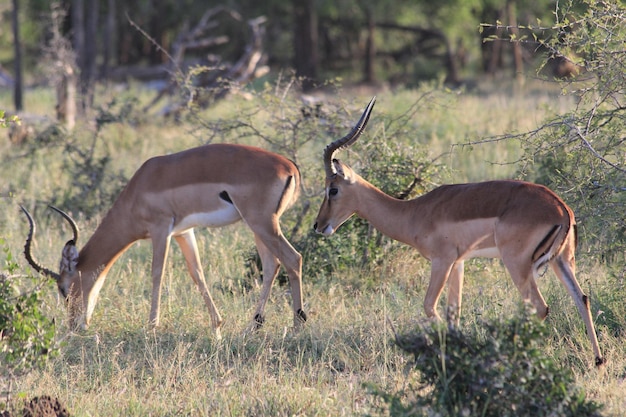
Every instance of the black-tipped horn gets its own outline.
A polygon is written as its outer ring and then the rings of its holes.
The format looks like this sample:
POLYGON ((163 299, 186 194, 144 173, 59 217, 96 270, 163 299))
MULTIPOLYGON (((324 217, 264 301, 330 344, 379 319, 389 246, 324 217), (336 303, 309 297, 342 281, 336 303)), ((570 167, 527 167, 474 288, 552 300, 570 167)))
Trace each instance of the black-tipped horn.
POLYGON ((362 133, 366 126, 375 103, 376 97, 374 96, 365 109, 361 117, 357 123, 347 135, 342 138, 335 141, 326 146, 323 156, 327 178, 329 178, 335 175, 336 171, 333 165, 334 156, 337 151, 348 147, 356 141, 362 133))
POLYGON ((46 276, 52 278, 57 281, 60 280, 60 275, 40 265, 33 257, 31 251, 31 244, 35 233, 36 227, 35 223, 32 217, 25 207, 20 205, 21 210, 23 211, 27 218, 29 222, 30 226, 29 232, 24 248, 24 254, 26 259, 31 266, 39 273, 46 276))
POLYGON ((49 205, 49 209, 50 208, 57 212, 63 217, 64 217, 71 227, 73 232, 73 244, 76 245, 78 241, 78 228, 75 222, 68 214, 61 210, 56 207, 49 205))

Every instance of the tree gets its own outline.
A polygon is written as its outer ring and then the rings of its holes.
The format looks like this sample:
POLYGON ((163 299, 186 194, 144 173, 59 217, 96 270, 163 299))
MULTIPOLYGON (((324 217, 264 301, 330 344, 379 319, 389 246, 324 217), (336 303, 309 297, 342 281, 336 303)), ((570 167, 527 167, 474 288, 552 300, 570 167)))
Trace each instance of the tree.
POLYGON ((296 75, 303 78, 302 86, 305 91, 314 86, 317 81, 319 65, 318 56, 318 36, 317 13, 315 9, 313 0, 293 0, 294 32, 293 36, 294 46, 294 66, 296 71, 296 75))
POLYGON ((45 363, 49 357, 54 357, 58 352, 58 346, 55 340, 55 328, 54 321, 46 317, 44 312, 45 306, 42 301, 41 292, 44 283, 36 281, 32 276, 25 278, 17 273, 19 266, 8 247, 7 242, 0 237, 0 248, 5 256, 0 268, 0 381, 9 383, 8 395, 11 395, 11 385, 14 379, 29 372, 45 363))
POLYGON ((72 0, 72 7, 71 11, 73 48, 76 55, 76 63, 79 73, 80 104, 79 108, 82 113, 93 104, 93 88, 96 77, 96 62, 98 47, 97 36, 98 24, 99 4, 99 0, 72 0))
POLYGON ((626 6, 615 2, 597 2, 593 0, 569 0, 558 5, 555 11, 556 21, 552 27, 520 26, 519 28, 533 33, 534 38, 514 40, 546 51, 544 63, 557 58, 580 69, 578 76, 561 79, 563 91, 576 99, 577 106, 570 112, 553 116, 537 129, 523 134, 502 136, 496 140, 519 140, 526 151, 520 174, 548 186, 564 197, 576 214, 580 232, 587 251, 593 251, 602 258, 624 257, 626 246, 626 225, 622 210, 626 203, 626 103, 625 99, 626 73, 626 26, 626 6))
POLYGON ((14 64, 15 71, 14 88, 14 105, 16 111, 21 111, 23 108, 23 99, 22 92, 23 88, 22 73, 22 51, 20 35, 19 16, 19 0, 13 0, 12 20, 14 43, 14 55, 15 59, 14 64))
POLYGON ((604 257, 624 256, 626 247, 626 226, 622 209, 626 204, 626 86, 626 26, 626 5, 619 2, 598 2, 591 0, 574 1, 570 0, 556 10, 557 22, 551 37, 542 42, 548 50, 548 58, 559 57, 574 64, 583 70, 579 77, 563 79, 565 92, 577 98, 578 104, 571 113, 553 119, 543 126, 536 139, 531 141, 528 148, 529 156, 535 160, 539 179, 559 190, 573 202, 583 231, 588 237, 593 237, 598 246, 593 248, 604 257))

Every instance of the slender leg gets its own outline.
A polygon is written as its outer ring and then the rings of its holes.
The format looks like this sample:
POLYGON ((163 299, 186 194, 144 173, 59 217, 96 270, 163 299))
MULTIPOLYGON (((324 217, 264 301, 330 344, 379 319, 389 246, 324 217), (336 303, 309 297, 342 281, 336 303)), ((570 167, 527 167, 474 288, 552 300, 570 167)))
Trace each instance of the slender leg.
POLYGON ((174 236, 185 258, 188 271, 199 290, 209 311, 212 327, 217 338, 221 338, 220 328, 223 321, 208 289, 200 260, 198 248, 193 229, 190 230, 180 235, 174 236))
POLYGON ((542 295, 537 286, 532 268, 532 264, 528 261, 524 253, 515 252, 501 247, 501 253, 503 262, 510 274, 513 282, 520 293, 524 301, 532 303, 537 315, 541 319, 545 319, 549 311, 548 307, 542 295))
MULTIPOLYGON (((258 233, 255 231, 256 241, 261 241, 263 246, 283 265, 288 275, 289 279, 293 303, 294 323, 294 327, 298 328, 306 321, 307 317, 303 310, 302 293, 302 283, 301 279, 302 269, 302 257, 291 245, 282 234, 279 227, 276 224, 276 230, 270 235, 266 233, 258 233)), ((269 288, 263 290, 262 297, 259 302, 259 306, 264 305, 269 295, 269 288)), ((270 269, 275 263, 275 261, 270 260, 270 256, 268 254, 266 257, 270 269)), ((265 278, 265 270, 266 266, 265 263, 263 266, 265 278)), ((278 271, 274 269, 274 277, 278 271)), ((264 288, 266 284, 266 280, 264 278, 264 288)), ((271 280, 267 285, 271 286, 271 280)))
POLYGON ((462 300, 462 295, 464 280, 464 261, 460 260, 460 261, 455 262, 450 271, 449 275, 447 309, 447 320, 449 324, 454 324, 458 327, 460 324, 460 320, 462 300))
POLYGON ((582 290, 574 275, 574 265, 573 256, 568 263, 563 257, 563 255, 560 255, 550 263, 553 270, 564 285, 575 303, 580 315, 586 326, 587 334, 592 346, 595 356, 596 367, 602 365, 605 361, 601 353, 594 326, 590 309, 589 300, 582 290))
MULTIPOLYGON (((260 299, 254 317, 262 317, 264 307, 270 294, 271 285, 277 272, 278 266, 282 264, 286 271, 289 279, 293 304, 294 327, 299 328, 306 319, 306 315, 303 310, 302 293, 302 257, 292 246, 283 235, 279 223, 280 216, 286 207, 284 202, 289 200, 294 196, 288 197, 285 193, 293 194, 293 188, 286 188, 281 190, 279 195, 272 196, 268 194, 265 201, 260 201, 258 206, 253 209, 237 206, 237 197, 233 197, 233 201, 244 220, 253 231, 257 245, 263 264, 264 281, 260 299), (265 215, 271 210, 275 210, 273 215, 269 218, 265 215), (264 204, 265 211, 260 208, 264 204)), ((293 184, 289 180, 286 185, 293 184)))
POLYGON ((153 285, 152 292, 152 300, 150 316, 150 323, 153 327, 157 327, 159 324, 161 291, 162 283, 162 277, 164 272, 165 262, 169 251, 170 239, 169 235, 161 236, 154 234, 152 238, 153 251, 152 268, 152 281, 153 285))
POLYGON ((432 259, 431 270, 431 277, 424 301, 424 309, 427 317, 441 320, 440 316, 437 312, 437 305, 445 284, 450 274, 451 269, 453 266, 453 262, 439 258, 432 259))
POLYGON ((280 267, 280 263, 278 259, 267 247, 263 242, 258 235, 255 234, 255 241, 258 253, 261 259, 262 267, 262 273, 263 281, 260 295, 254 314, 253 318, 248 330, 255 330, 260 328, 263 324, 265 320, 264 313, 265 306, 270 296, 273 283, 280 267))

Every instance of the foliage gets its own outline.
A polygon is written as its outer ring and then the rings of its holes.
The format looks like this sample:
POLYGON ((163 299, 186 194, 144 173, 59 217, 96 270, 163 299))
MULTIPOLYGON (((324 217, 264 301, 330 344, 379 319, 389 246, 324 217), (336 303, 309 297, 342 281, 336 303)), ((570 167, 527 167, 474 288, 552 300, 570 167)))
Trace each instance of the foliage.
POLYGON ((55 331, 54 322, 45 316, 40 293, 42 284, 30 276, 25 279, 18 276, 19 266, 16 262, 4 239, 0 239, 5 257, 4 265, 0 273, 0 368, 2 375, 12 378, 22 375, 43 364, 51 357, 57 354, 57 347, 54 339, 55 331), (27 280, 31 281, 30 289, 22 290, 19 286, 27 284, 27 280))
POLYGON ((623 46, 626 42, 626 29, 623 23, 626 18, 626 7, 618 2, 570 1, 557 8, 558 23, 555 27, 556 35, 545 41, 551 54, 573 60, 581 69, 582 73, 575 80, 564 80, 564 92, 577 97, 578 105, 573 112, 549 121, 538 131, 529 136, 526 145, 528 158, 534 163, 534 174, 537 180, 559 191, 574 208, 589 248, 605 257, 623 256, 626 245, 626 224, 620 209, 626 204, 626 154, 625 150, 626 112, 625 94, 626 78, 626 51, 623 46), (580 12, 573 7, 585 6, 580 12))
POLYGON ((17 115, 10 116, 6 117, 6 113, 4 110, 0 110, 0 127, 2 128, 6 128, 11 126, 12 125, 18 125, 18 126, 22 123, 17 115))
MULTIPOLYGON (((234 293, 222 290, 232 277, 246 276, 240 254, 251 247, 252 237, 245 225, 241 224, 211 232, 198 231, 197 237, 204 268, 215 301, 225 321, 220 342, 211 337, 205 304, 187 273, 181 252, 174 243, 164 279, 161 326, 154 331, 146 323, 151 301, 150 241, 135 245, 113 266, 101 292, 89 330, 67 334, 61 354, 46 366, 15 381, 15 390, 33 395, 50 395, 81 414, 138 416, 151 415, 364 415, 382 400, 368 395, 362 383, 378 384, 393 393, 406 384, 405 366, 410 357, 390 343, 387 317, 403 329, 423 315, 421 306, 428 279, 427 264, 415 251, 385 253, 384 267, 346 268, 324 279, 305 253, 304 266, 318 275, 304 276, 305 310, 310 317, 302 331, 293 333, 290 291, 275 286, 267 306, 267 322, 259 332, 245 334, 260 288, 234 293)), ((409 148, 427 149, 437 156, 470 127, 495 134, 522 120, 536 121, 542 114, 532 94, 513 99, 505 93, 494 96, 462 94, 442 107, 429 97, 427 105, 418 105, 407 126, 392 115, 406 112, 413 102, 423 103, 414 91, 380 92, 375 114, 360 141, 338 157, 390 194, 408 187, 423 157, 409 148), (384 155, 410 156, 411 165, 397 167, 405 182, 387 184, 388 175, 367 170, 374 164, 387 171, 373 149, 383 149, 384 155)), ((308 232, 322 197, 323 173, 320 157, 326 143, 348 132, 371 96, 351 89, 348 93, 328 94, 322 102, 323 117, 303 120, 297 129, 301 104, 299 95, 287 94, 282 102, 265 91, 249 100, 233 96, 200 115, 208 122, 245 121, 261 131, 258 136, 245 129, 218 134, 210 139, 254 144, 292 156, 286 148, 276 149, 266 138, 281 144, 305 139, 305 125, 313 138, 296 148, 305 186, 299 203, 284 214, 284 232, 290 240, 308 232), (291 233, 299 220, 302 226, 295 235, 291 233), (277 123, 284 108, 285 123, 277 123), (307 201, 311 207, 301 219, 307 201)), ((558 280, 544 279, 539 282, 551 308, 549 323, 553 329, 544 346, 561 366, 570 365, 585 393, 606 405, 607 416, 623 415, 623 383, 626 358, 624 342, 624 263, 588 266, 592 261, 582 252, 579 271, 580 283, 594 282, 590 297, 603 353, 608 359, 606 374, 597 377, 585 368, 590 351, 575 308, 558 280)), ((58 138, 16 146, 5 144, 0 176, 6 181, 0 201, 0 230, 14 254, 23 246, 27 225, 14 200, 50 201, 69 185, 70 173, 59 170, 68 154, 64 153, 66 140, 89 150, 93 129, 73 136, 58 128, 58 138)), ((119 124, 109 124, 99 132, 95 155, 111 154, 107 172, 133 172, 145 156, 181 149, 205 141, 211 132, 185 120, 141 123, 132 112, 119 124), (188 133, 197 128, 196 138, 188 133)), ((491 318, 510 310, 518 294, 497 261, 467 262, 464 308, 468 319, 478 310, 491 318)), ((49 265, 58 259, 57 245, 66 242, 55 227, 41 227, 36 241, 38 258, 49 265)), ((311 235, 309 248, 343 239, 345 246, 352 245, 351 229, 343 229, 330 239, 311 235)), ((490 155, 459 173, 483 178, 484 162, 505 154, 497 143, 490 155)), ((50 303, 48 316, 57 318, 57 334, 66 332, 64 303, 50 303)), ((430 177, 418 170, 418 177, 426 179, 416 187, 431 188, 430 182, 442 182, 437 173, 430 177)), ((120 112, 120 102, 102 109, 115 118, 120 112)), ((468 153, 440 159, 455 169, 456 157, 465 159, 468 153)), ((127 94, 141 97, 141 90, 132 85, 127 94)), ((509 167, 494 167, 493 176, 504 175, 500 170, 509 167)), ((118 90, 109 89, 106 93, 121 96, 118 90)), ((53 289, 41 293, 52 297, 53 289)), ((345 226, 356 225, 353 218, 345 226)))
MULTIPOLYGON (((434 178, 438 177, 440 167, 428 158, 426 152, 417 149, 413 146, 414 140, 410 121, 426 103, 427 95, 420 95, 405 112, 393 119, 380 113, 376 120, 383 120, 377 125, 373 123, 368 128, 368 132, 352 152, 348 151, 338 156, 352 166, 358 174, 388 194, 399 199, 409 199, 428 191, 434 178)), ((306 260, 316 267, 311 274, 322 272, 329 275, 334 271, 344 271, 356 268, 368 268, 377 265, 392 254, 400 244, 382 235, 363 219, 356 217, 343 224, 339 230, 331 239, 308 236, 296 243, 306 255, 306 260)))
POLYGON ((545 352, 544 341, 548 335, 546 326, 527 311, 519 317, 506 321, 482 322, 485 332, 474 330, 465 332, 458 328, 437 324, 422 325, 417 331, 396 337, 396 343, 400 348, 414 357, 413 366, 418 370, 417 383, 398 393, 389 393, 371 386, 372 393, 384 401, 380 411, 388 410, 390 415, 397 416, 419 415, 460 416, 527 417, 548 416, 599 416, 600 405, 585 398, 585 394, 575 387, 571 372, 560 367, 545 352))
POLYGON ((110 207, 112 201, 116 199, 128 179, 121 173, 113 172, 111 166, 112 159, 109 148, 103 143, 102 132, 105 126, 112 123, 135 123, 134 104, 132 100, 120 102, 114 99, 99 108, 95 120, 95 128, 93 132, 86 131, 86 136, 82 137, 62 132, 57 140, 63 142, 64 153, 63 170, 71 175, 71 185, 67 187, 61 196, 57 196, 55 204, 61 207, 71 207, 74 211, 82 213, 89 217, 110 207))
MULTIPOLYGON (((546 51, 545 62, 557 60, 571 67, 565 78, 560 79, 563 93, 575 99, 576 105, 570 112, 546 118, 539 128, 518 135, 506 134, 495 140, 519 140, 524 151, 518 175, 543 184, 555 190, 574 209, 585 248, 606 260, 623 259, 626 247, 626 225, 621 209, 626 203, 626 159, 624 130, 626 132, 626 51, 623 46, 626 42, 626 28, 623 23, 626 18, 626 7, 618 2, 598 2, 591 0, 570 0, 558 4, 555 10, 555 23, 552 27, 532 26, 520 26, 519 28, 532 31, 534 39, 511 40, 533 44, 535 48, 546 51)), ((494 137, 485 142, 493 144, 494 137)))
MULTIPOLYGON (((284 215, 282 221, 286 236, 305 259, 303 275, 311 279, 357 268, 372 267, 378 264, 395 250, 399 244, 383 236, 364 220, 356 217, 346 222, 332 238, 321 237, 311 229, 321 200, 322 183, 320 161, 323 146, 347 133, 356 121, 362 107, 330 102, 299 105, 292 96, 267 90, 256 97, 263 100, 262 113, 268 117, 260 117, 258 107, 249 114, 240 113, 238 119, 202 121, 202 137, 208 137, 209 142, 217 138, 237 141, 254 136, 266 143, 268 148, 290 157, 300 166, 304 183, 302 201, 284 215), (319 151, 313 156, 314 164, 302 156, 310 153, 310 147, 314 144, 319 151)), ((356 150, 343 152, 338 158, 347 160, 363 177, 394 197, 406 199, 427 191, 433 178, 437 176, 439 168, 435 163, 427 158, 426 152, 417 150, 412 144, 414 133, 411 129, 410 119, 426 104, 427 97, 424 93, 404 113, 394 118, 379 114, 377 118, 382 128, 378 128, 372 121, 356 150)), ((245 256, 250 267, 250 276, 257 276, 260 261, 256 252, 252 250, 245 256)), ((285 278, 282 274, 280 279, 284 282, 285 278)))
MULTIPOLYGON (((431 77, 442 71, 442 59, 447 52, 458 53, 459 61, 469 62, 472 74, 480 73, 480 39, 476 28, 481 19, 497 17, 509 2, 502 0, 448 0, 437 2, 421 0, 374 0, 310 1, 314 12, 315 37, 319 40, 318 50, 310 55, 319 56, 320 71, 326 78, 341 75, 350 79, 358 79, 364 50, 368 14, 375 20, 376 65, 377 72, 388 81, 400 79, 411 82, 431 77), (385 25, 419 29, 431 34, 435 33, 445 35, 447 46, 441 44, 442 39, 417 47, 424 39, 410 30, 387 29, 385 25)), ((227 6, 239 12, 243 21, 261 16, 267 17, 268 22, 264 48, 269 64, 280 71, 293 66, 297 33, 294 29, 294 11, 301 2, 289 2, 274 0, 263 2, 230 1, 225 3, 214 0, 162 0, 158 1, 140 0, 123 4, 119 1, 94 2, 98 36, 95 48, 102 71, 107 74, 107 68, 141 65, 163 65, 168 59, 167 54, 176 55, 173 46, 184 37, 185 31, 194 26, 208 9, 227 6), (157 48, 150 39, 139 32, 138 27, 161 45, 157 48)), ((22 32, 27 68, 35 69, 39 74, 29 74, 43 79, 52 68, 41 64, 41 43, 50 40, 51 24, 41 17, 51 14, 50 1, 32 0, 22 5, 21 20, 22 32)), ((224 16, 217 20, 218 28, 209 29, 229 39, 217 45, 205 41, 196 43, 185 52, 191 63, 208 62, 207 55, 224 57, 222 62, 234 62, 244 49, 249 35, 245 25, 236 24, 224 16)), ((519 0, 514 2, 520 11, 520 20, 548 19, 552 2, 548 0, 519 0)), ((8 31, 0 31, 0 58, 11 55, 11 38, 8 31)), ((75 34, 72 20, 69 15, 63 24, 64 36, 75 34)), ((54 1, 63 9, 70 9, 70 0, 54 1)), ((5 58, 2 63, 7 67, 11 58, 5 58)), ((10 27, 7 14, 5 26, 10 27)))
MULTIPOLYGON (((56 355, 56 347, 54 341, 54 323, 43 314, 38 284, 26 291, 21 291, 18 285, 24 283, 16 276, 19 268, 4 238, 0 238, 0 244, 5 255, 4 265, 0 271, 0 370, 3 376, 11 378, 24 374, 41 365, 50 357, 56 355)), ((0 127, 7 127, 12 124, 19 124, 21 120, 16 116, 6 119, 4 111, 0 111, 0 127)), ((29 277, 34 283, 36 279, 29 277)))
MULTIPOLYGON (((331 238, 320 237, 311 230, 306 236, 293 242, 300 249, 310 265, 307 276, 323 275, 328 276, 335 272, 343 272, 357 268, 370 268, 380 264, 398 248, 400 244, 382 235, 366 221, 356 216, 342 225, 339 231, 331 238)), ((367 144, 361 145, 353 167, 362 177, 371 182, 388 194, 401 199, 406 199, 424 192, 432 177, 437 175, 437 166, 427 159, 425 153, 416 151, 412 146, 406 145, 406 138, 397 132, 389 131, 389 137, 394 137, 394 145, 390 144, 384 134, 368 140, 367 144)))

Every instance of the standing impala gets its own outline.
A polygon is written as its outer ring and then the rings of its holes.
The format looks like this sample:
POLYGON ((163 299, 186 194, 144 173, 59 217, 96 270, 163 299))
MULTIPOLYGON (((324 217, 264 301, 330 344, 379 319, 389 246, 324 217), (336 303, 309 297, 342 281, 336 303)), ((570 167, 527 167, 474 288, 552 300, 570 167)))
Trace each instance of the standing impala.
POLYGON ((365 128, 376 99, 372 99, 357 124, 348 135, 328 145, 324 151, 325 179, 325 197, 318 214, 314 228, 319 234, 332 235, 353 213, 370 222, 377 230, 394 239, 412 246, 431 262, 431 276, 424 302, 425 311, 428 317, 439 319, 437 304, 445 284, 449 281, 447 319, 458 324, 460 315, 465 260, 478 256, 501 258, 524 300, 532 302, 540 319, 547 316, 548 308, 535 282, 539 269, 548 263, 572 297, 585 324, 598 367, 604 363, 599 347, 590 311, 588 298, 582 291, 575 277, 576 226, 573 212, 557 195, 544 186, 518 181, 496 181, 442 186, 424 195, 409 201, 399 200, 387 195, 354 172, 351 168, 334 158, 337 151, 353 144, 365 128))
POLYGON ((141 239, 151 239, 153 248, 152 271, 152 299, 150 323, 156 327, 159 323, 160 296, 163 272, 172 235, 180 246, 190 274, 200 291, 209 310, 213 329, 219 338, 222 319, 214 303, 206 284, 193 231, 193 227, 220 227, 243 220, 253 232, 264 275, 261 293, 251 325, 255 327, 262 325, 264 308, 270 294, 272 284, 281 263, 285 268, 289 278, 293 300, 294 323, 296 327, 306 320, 306 315, 302 309, 301 256, 283 236, 279 222, 281 215, 298 198, 300 187, 300 175, 296 164, 281 156, 255 147, 224 144, 211 144, 147 160, 132 177, 92 236, 80 252, 76 248, 78 232, 75 222, 66 214, 55 208, 71 225, 75 236, 63 248, 59 274, 41 266, 31 255, 31 244, 36 228, 30 213, 21 207, 31 224, 25 247, 25 257, 35 270, 56 280, 60 293, 68 301, 70 325, 87 327, 107 273, 119 256, 134 242, 141 239))

